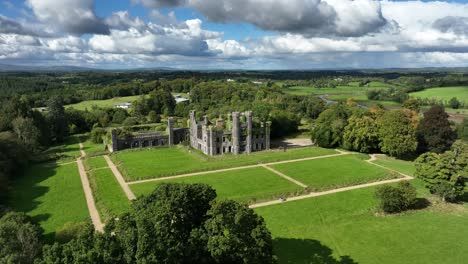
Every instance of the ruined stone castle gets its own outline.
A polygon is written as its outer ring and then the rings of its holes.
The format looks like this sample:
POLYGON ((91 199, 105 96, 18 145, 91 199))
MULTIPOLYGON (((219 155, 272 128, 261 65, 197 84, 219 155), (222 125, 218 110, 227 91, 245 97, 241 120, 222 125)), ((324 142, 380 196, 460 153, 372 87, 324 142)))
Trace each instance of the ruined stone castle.
POLYGON ((192 148, 197 149, 208 155, 220 155, 226 153, 238 154, 270 149, 270 122, 254 122, 252 112, 249 111, 244 113, 234 112, 229 115, 227 120, 221 119, 216 120, 216 124, 211 124, 205 115, 202 121, 197 122, 195 111, 190 111, 190 144, 192 148))
POLYGON ((111 135, 111 143, 108 148, 112 152, 126 149, 143 148, 147 148, 161 146, 169 146, 179 144, 185 141, 189 143, 192 148, 202 151, 205 155, 221 155, 227 153, 238 154, 270 149, 270 122, 261 122, 255 119, 250 111, 244 113, 234 112, 228 115, 227 119, 217 119, 213 125, 205 115, 201 121, 197 121, 195 111, 190 112, 189 128, 174 128, 174 118, 169 118, 166 132, 143 132, 124 137, 119 137, 116 130, 112 130, 111 135))

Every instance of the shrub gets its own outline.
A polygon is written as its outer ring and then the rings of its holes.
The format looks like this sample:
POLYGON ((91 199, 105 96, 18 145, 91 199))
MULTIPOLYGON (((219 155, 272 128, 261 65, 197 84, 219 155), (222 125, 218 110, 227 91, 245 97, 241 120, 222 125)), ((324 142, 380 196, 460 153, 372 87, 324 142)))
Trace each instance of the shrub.
POLYGON ((397 213, 406 210, 414 205, 416 201, 416 189, 407 181, 403 181, 394 186, 386 185, 381 187, 376 190, 376 196, 379 200, 379 208, 387 213, 397 213))
POLYGON ((106 134, 106 130, 104 128, 96 127, 91 131, 90 136, 90 141, 96 144, 100 144, 103 142, 103 138, 106 134))
POLYGON ((55 235, 56 241, 60 243, 66 243, 77 237, 78 237, 78 235, 83 229, 87 227, 88 223, 86 222, 77 222, 79 223, 71 222, 67 222, 58 230, 57 231, 55 235))

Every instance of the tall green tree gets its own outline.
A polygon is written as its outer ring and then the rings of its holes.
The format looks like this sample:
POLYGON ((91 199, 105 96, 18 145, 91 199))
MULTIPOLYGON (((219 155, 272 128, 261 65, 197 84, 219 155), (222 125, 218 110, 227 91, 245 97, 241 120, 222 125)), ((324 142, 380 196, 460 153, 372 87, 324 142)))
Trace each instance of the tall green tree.
POLYGON ((25 145, 27 149, 33 152, 38 150, 40 146, 41 136, 41 131, 36 127, 33 118, 28 118, 18 117, 12 121, 12 126, 14 132, 17 136, 25 145))
POLYGON ((459 141, 452 146, 452 150, 439 154, 429 152, 422 155, 416 160, 416 170, 415 175, 426 183, 427 188, 433 193, 441 197, 445 201, 455 201, 458 197, 464 193, 466 180, 468 179, 468 143, 459 141))
POLYGON ((345 128, 343 136, 343 146, 347 149, 367 153, 379 150, 379 133, 378 135, 379 128, 375 120, 374 115, 365 115, 361 117, 354 115, 348 119, 348 124, 345 128))
POLYGON ((0 263, 9 263, 28 264, 33 263, 36 258, 40 253, 42 247, 41 238, 42 230, 38 225, 32 222, 31 218, 22 213, 9 212, 0 219, 0 263))
POLYGON ((420 153, 428 151, 437 153, 441 153, 449 149, 452 144, 456 140, 457 136, 456 132, 451 128, 448 118, 449 117, 442 106, 435 105, 437 106, 432 106, 429 110, 424 113, 424 118, 421 120, 417 129, 418 147, 420 153))
POLYGON ((417 148, 417 144, 415 123, 413 119, 414 117, 409 111, 399 110, 395 110, 391 111, 387 111, 376 120, 379 127, 379 131, 380 145, 382 151, 391 155, 391 156, 402 157, 409 155, 415 152, 417 148))
POLYGON ((63 99, 59 96, 51 98, 48 102, 48 109, 47 118, 50 128, 51 135, 54 140, 61 143, 68 134, 68 123, 65 112, 64 107, 63 99))
POLYGON ((257 215, 252 209, 233 201, 219 201, 214 203, 212 207, 208 212, 208 218, 204 224, 207 240, 207 248, 215 263, 271 263, 273 258, 272 243, 271 235, 266 226, 263 218, 257 215))
POLYGON ((328 109, 321 113, 315 122, 313 126, 312 133, 312 140, 318 145, 322 147, 335 147, 342 146, 342 142, 344 130, 348 123, 348 119, 352 113, 352 109, 344 104, 337 104, 328 109))

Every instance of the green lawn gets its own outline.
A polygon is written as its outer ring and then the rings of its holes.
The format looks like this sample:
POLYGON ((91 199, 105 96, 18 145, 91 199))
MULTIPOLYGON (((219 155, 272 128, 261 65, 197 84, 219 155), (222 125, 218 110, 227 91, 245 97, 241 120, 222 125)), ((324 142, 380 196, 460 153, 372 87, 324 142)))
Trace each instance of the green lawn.
POLYGON ((315 147, 311 147, 292 149, 286 151, 276 150, 256 152, 249 155, 227 155, 210 157, 193 150, 188 150, 182 147, 174 147, 172 148, 158 148, 118 152, 111 156, 119 167, 126 180, 133 180, 144 179, 195 172, 233 167, 247 165, 285 160, 332 154, 336 153, 334 150, 315 147))
POLYGON ((434 206, 418 211, 411 211, 403 214, 387 216, 375 215, 375 209, 376 203, 374 195, 375 188, 367 188, 259 208, 254 210, 265 218, 268 227, 274 238, 274 247, 275 253, 279 258, 279 263, 328 263, 391 264, 395 263, 408 264, 436 264, 443 263, 460 264, 465 263, 468 258, 468 252, 466 246, 468 239, 468 208, 460 205, 434 206), (337 260, 339 256, 348 256, 339 261, 337 260))
POLYGON ((119 104, 126 103, 131 103, 137 100, 140 96, 141 95, 135 95, 137 96, 118 97, 110 99, 104 100, 93 100, 85 101, 75 104, 67 105, 64 107, 69 108, 73 108, 77 110, 83 110, 87 109, 90 110, 94 106, 102 108, 112 108, 119 104))
POLYGON ((204 183, 213 187, 217 192, 218 198, 223 199, 228 198, 243 202, 257 202, 260 200, 272 200, 277 199, 279 195, 289 196, 288 194, 300 193, 303 188, 261 167, 237 170, 214 174, 210 174, 187 177, 161 181, 136 184, 130 186, 137 196, 147 194, 154 190, 155 186, 162 183, 204 183))
POLYGON ((88 156, 93 156, 101 154, 107 154, 106 146, 103 144, 96 144, 88 140, 87 140, 83 142, 83 144, 84 150, 88 156))
POLYGON ((401 160, 396 159, 391 157, 379 155, 377 160, 373 161, 375 163, 386 167, 394 170, 411 176, 414 175, 415 169, 414 162, 401 160))
POLYGON ((275 169, 307 185, 313 190, 326 190, 380 180, 384 179, 395 178, 397 175, 377 166, 370 164, 362 159, 367 159, 367 155, 350 155, 340 156, 322 159, 280 164, 271 166, 275 169))
POLYGON ((88 172, 88 175, 97 207, 103 221, 108 221, 112 216, 116 216, 129 210, 130 206, 130 202, 121 188, 110 169, 99 169, 92 171, 88 172))
POLYGON ((416 92, 409 94, 413 97, 420 98, 432 98, 447 101, 449 101, 451 98, 456 97, 461 101, 465 102, 465 104, 468 104, 468 87, 464 86, 466 87, 443 87, 426 89, 422 91, 416 92))
POLYGON ((14 210, 25 212, 37 220, 44 229, 46 235, 50 235, 63 226, 66 222, 76 222, 85 221, 89 219, 88 211, 76 163, 58 166, 50 164, 39 164, 33 165, 27 169, 24 175, 13 182, 12 191, 9 204, 14 210))
POLYGON ((95 169, 108 167, 108 165, 104 158, 105 157, 100 156, 98 157, 91 157, 86 160, 88 161, 86 161, 90 168, 91 169, 95 169))

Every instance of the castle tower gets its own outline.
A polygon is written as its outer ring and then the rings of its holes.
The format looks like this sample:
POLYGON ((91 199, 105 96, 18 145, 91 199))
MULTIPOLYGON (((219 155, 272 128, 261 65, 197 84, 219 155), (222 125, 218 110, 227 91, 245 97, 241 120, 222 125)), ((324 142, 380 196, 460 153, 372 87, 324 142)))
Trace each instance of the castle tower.
POLYGON ((236 155, 240 153, 240 113, 238 112, 233 112, 232 115, 232 153, 236 155))
POLYGON ((167 130, 168 138, 168 145, 171 146, 174 144, 174 130, 173 132, 174 121, 173 117, 169 117, 168 120, 167 130))
POLYGON ((118 147, 118 140, 117 131, 116 129, 112 129, 111 134, 111 142, 112 140, 111 145, 112 143, 111 147, 110 152, 115 152, 119 150, 118 147))
POLYGON ((270 150, 270 133, 271 121, 267 121, 265 125, 265 148, 266 150, 270 150))
POLYGON ((194 148, 196 148, 196 142, 198 130, 196 119, 196 113, 193 109, 192 111, 190 111, 189 130, 190 145, 194 148))
POLYGON ((247 125, 247 131, 246 146, 246 150, 245 148, 246 153, 251 153, 252 151, 252 112, 250 111, 245 112, 245 113, 247 125))

